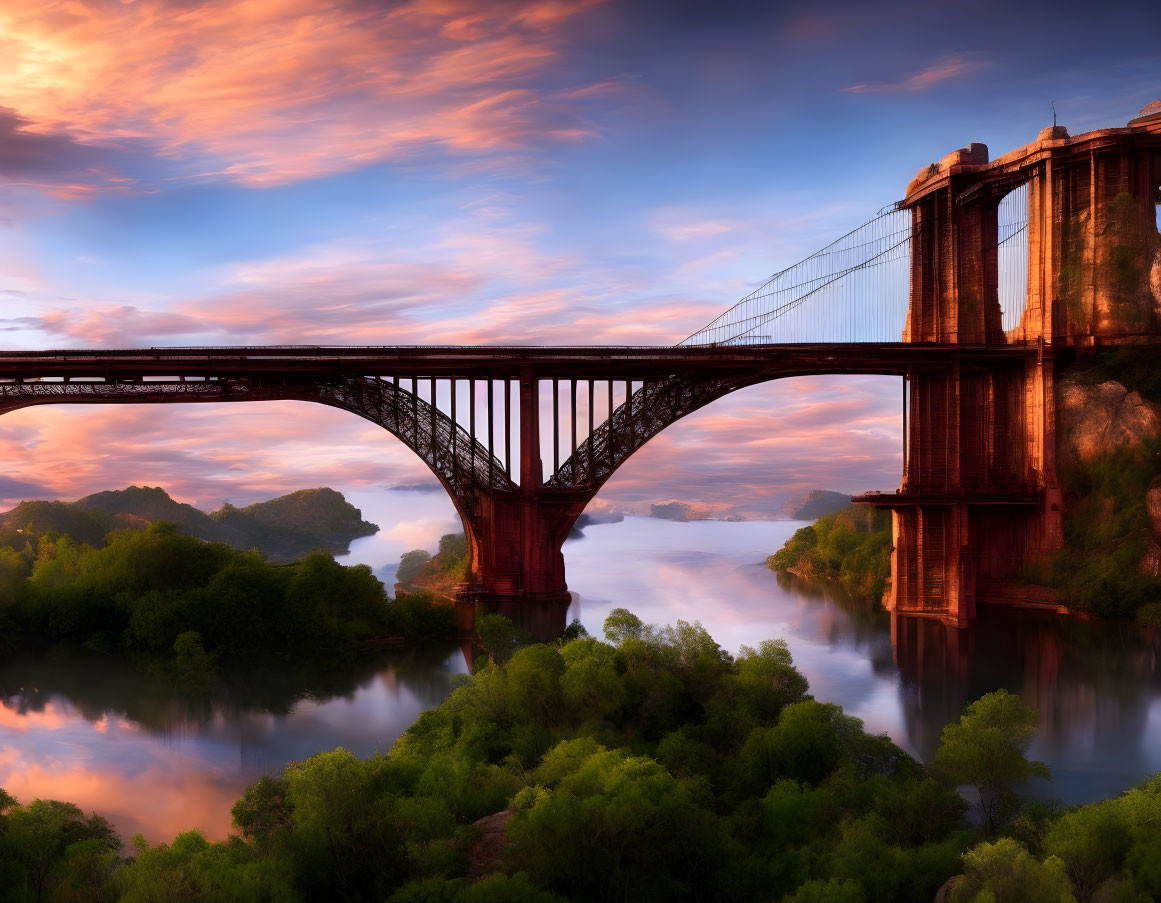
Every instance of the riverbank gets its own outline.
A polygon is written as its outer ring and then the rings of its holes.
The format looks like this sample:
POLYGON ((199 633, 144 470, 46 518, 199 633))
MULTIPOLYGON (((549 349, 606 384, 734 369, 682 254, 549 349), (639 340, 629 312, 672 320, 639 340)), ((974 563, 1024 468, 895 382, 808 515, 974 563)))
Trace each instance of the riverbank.
POLYGON ((794 574, 804 579, 836 583, 852 593, 877 602, 881 599, 890 580, 891 516, 889 511, 870 507, 848 506, 841 511, 818 518, 812 525, 798 529, 777 552, 766 559, 766 566, 775 571, 794 574))

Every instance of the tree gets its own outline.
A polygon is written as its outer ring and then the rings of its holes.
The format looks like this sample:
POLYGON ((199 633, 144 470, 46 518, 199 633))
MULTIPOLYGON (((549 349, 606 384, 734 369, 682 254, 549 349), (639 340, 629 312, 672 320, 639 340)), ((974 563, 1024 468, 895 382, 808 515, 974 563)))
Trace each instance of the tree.
POLYGON ((1043 762, 1029 760, 1025 754, 1039 721, 1037 710, 1024 705, 1018 697, 1003 689, 987 694, 965 708, 959 720, 945 727, 933 763, 934 772, 957 786, 969 785, 976 790, 977 801, 973 806, 979 814, 985 837, 991 836, 997 828, 1008 822, 1018 810, 1020 798, 1015 788, 1034 777, 1051 778, 1050 769, 1043 762))
POLYGON ((950 892, 950 903, 1076 903, 1063 864, 1057 857, 1049 857, 1042 863, 1033 858, 1021 845, 1011 838, 1003 838, 994 843, 982 843, 964 855, 965 873, 950 892))
POLYGON ((627 640, 642 640, 645 631, 645 627, 642 621, 635 615, 623 608, 614 608, 603 622, 603 632, 608 641, 614 645, 620 645, 627 640))
POLYGON ((865 897, 863 890, 857 881, 849 879, 840 880, 832 878, 826 881, 812 880, 802 885, 792 894, 783 898, 782 903, 864 903, 865 897))
POLYGON ((403 553, 395 577, 396 582, 407 583, 414 579, 431 559, 431 555, 423 550, 414 550, 403 553))
POLYGON ((509 619, 500 614, 488 614, 479 619, 476 624, 476 634, 479 642, 494 664, 504 663, 510 657, 516 646, 516 634, 515 627, 509 619))
POLYGON ((205 651, 200 634, 195 631, 185 631, 177 636, 172 648, 174 655, 174 671, 179 680, 187 684, 201 684, 212 680, 216 673, 216 666, 212 656, 205 651))

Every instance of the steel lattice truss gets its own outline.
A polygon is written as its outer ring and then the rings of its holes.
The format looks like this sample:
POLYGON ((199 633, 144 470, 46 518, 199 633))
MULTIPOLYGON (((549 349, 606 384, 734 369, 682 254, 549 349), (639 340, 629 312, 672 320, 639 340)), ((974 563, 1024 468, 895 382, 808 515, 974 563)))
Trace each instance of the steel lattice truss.
POLYGON ((111 402, 166 403, 280 400, 312 401, 350 411, 384 428, 413 450, 434 472, 464 512, 473 512, 477 488, 505 491, 517 488, 500 462, 486 448, 432 405, 389 380, 374 377, 342 376, 287 384, 283 381, 266 381, 259 377, 228 377, 182 381, 31 381, 0 383, 0 413, 45 403, 94 403, 111 402))
POLYGON ((552 488, 583 488, 595 492, 622 463, 649 440, 677 420, 715 400, 750 383, 751 379, 733 378, 708 378, 677 374, 664 379, 645 383, 585 440, 545 484, 552 488))

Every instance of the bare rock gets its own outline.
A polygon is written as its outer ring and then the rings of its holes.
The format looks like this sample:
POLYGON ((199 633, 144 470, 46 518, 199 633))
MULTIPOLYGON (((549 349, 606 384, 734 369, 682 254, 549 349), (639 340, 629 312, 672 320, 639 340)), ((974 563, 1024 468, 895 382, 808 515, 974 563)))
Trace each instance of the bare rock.
POLYGON ((1161 541, 1161 475, 1153 478, 1146 492, 1146 508, 1150 531, 1154 539, 1161 541))
POLYGON ((501 870, 505 851, 509 844, 506 828, 508 822, 512 815, 512 810, 503 810, 478 820, 472 824, 480 832, 476 840, 467 850, 468 879, 474 881, 495 873, 501 870))
POLYGON ((938 890, 934 899, 934 903, 948 903, 952 891, 955 887, 962 879, 964 875, 958 875, 948 878, 938 890))
POLYGON ((1138 392, 1128 390, 1119 383, 1111 380, 1095 385, 1083 385, 1067 382, 1061 386, 1058 410, 1058 424, 1062 462, 1085 463, 1106 455, 1125 444, 1134 444, 1161 434, 1161 414, 1157 406, 1142 399, 1138 392))

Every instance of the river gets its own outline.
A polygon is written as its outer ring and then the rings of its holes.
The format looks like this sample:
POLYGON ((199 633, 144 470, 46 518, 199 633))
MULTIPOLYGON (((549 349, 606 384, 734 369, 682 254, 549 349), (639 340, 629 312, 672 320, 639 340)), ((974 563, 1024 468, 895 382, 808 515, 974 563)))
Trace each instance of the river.
MULTIPOLYGON (((625 606, 652 624, 699 620, 730 652, 773 636, 785 638, 816 699, 838 703, 876 732, 884 732, 914 755, 928 759, 938 744, 939 731, 970 700, 1001 686, 1018 693, 1043 715, 1031 754, 1052 766, 1055 782, 1030 789, 1066 803, 1105 798, 1161 768, 1161 641, 1118 626, 1078 622, 1005 610, 984 609, 975 630, 957 631, 930 621, 893 623, 887 614, 835 591, 778 576, 761 564, 801 524, 793 522, 671 522, 631 516, 621 523, 591 526, 564 547, 570 584, 577 597, 571 612, 595 635, 610 608, 625 606)), ((151 842, 169 841, 180 830, 198 827, 213 839, 229 833, 229 807, 251 781, 315 752, 342 746, 364 756, 387 748, 422 710, 437 705, 449 691, 453 674, 466 670, 463 652, 454 648, 399 655, 353 674, 287 674, 275 668, 234 676, 208 699, 181 698, 114 661, 82 653, 19 656, 0 664, 0 785, 23 802, 38 797, 67 799, 108 816, 126 837, 141 830, 151 842)), ((385 530, 354 543, 345 563, 366 562, 389 584, 400 553, 415 547, 433 548, 440 534, 458 528, 450 504, 438 492, 347 492, 347 496, 385 530)))

